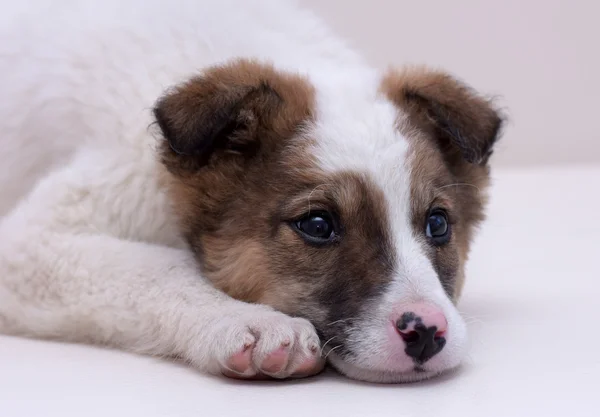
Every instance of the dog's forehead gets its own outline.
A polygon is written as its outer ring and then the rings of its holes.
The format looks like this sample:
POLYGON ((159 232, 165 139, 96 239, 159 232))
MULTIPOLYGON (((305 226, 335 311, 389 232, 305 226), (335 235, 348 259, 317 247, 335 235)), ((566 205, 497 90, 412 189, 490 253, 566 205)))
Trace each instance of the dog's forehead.
POLYGON ((398 128, 398 121, 401 116, 399 108, 375 91, 354 90, 350 89, 338 91, 330 87, 326 89, 317 89, 317 93, 314 120, 311 127, 310 135, 315 141, 314 153, 322 169, 328 172, 347 170, 363 171, 382 180, 388 180, 390 175, 398 174, 397 167, 404 164, 408 153, 409 144, 398 128))
POLYGON ((370 91, 340 91, 337 95, 330 88, 317 93, 315 118, 308 133, 313 140, 313 144, 308 150, 321 169, 329 173, 352 171, 369 177, 375 185, 384 192, 392 217, 399 215, 398 209, 407 216, 409 207, 410 192, 409 141, 402 133, 398 126, 400 120, 403 116, 399 108, 382 96, 374 88, 370 91))

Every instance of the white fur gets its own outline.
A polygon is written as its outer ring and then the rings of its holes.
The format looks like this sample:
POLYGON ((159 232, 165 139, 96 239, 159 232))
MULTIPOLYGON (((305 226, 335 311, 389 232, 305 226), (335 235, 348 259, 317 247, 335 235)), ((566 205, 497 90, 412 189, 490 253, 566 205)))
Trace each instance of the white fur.
MULTIPOLYGON (((153 138, 148 128, 151 123, 150 107, 166 88, 189 77, 202 68, 239 56, 272 60, 278 68, 307 73, 318 93, 317 134, 323 166, 330 170, 357 168, 371 175, 387 195, 397 248, 404 266, 381 312, 408 298, 422 297, 439 304, 447 315, 456 346, 446 349, 429 363, 431 373, 456 365, 463 353, 464 325, 442 290, 432 268, 408 230, 408 168, 405 164, 407 143, 394 128, 397 109, 376 95, 378 75, 310 14, 285 1, 175 0, 168 4, 161 0, 32 0, 4 5, 0 24, 0 161, 0 333, 99 343, 152 355, 180 355, 202 370, 219 373, 228 357, 241 349, 245 343, 259 335, 258 357, 262 357, 288 337, 296 340, 296 364, 309 357, 318 340, 311 323, 275 312, 269 308, 236 301, 215 290, 199 276, 194 260, 177 233, 165 193, 158 183, 153 138)), ((362 363, 374 369, 359 371, 337 364, 346 374, 372 380, 404 380, 416 376, 383 373, 376 359, 362 363)), ((372 353, 366 346, 380 336, 376 317, 365 336, 365 355, 372 353)))

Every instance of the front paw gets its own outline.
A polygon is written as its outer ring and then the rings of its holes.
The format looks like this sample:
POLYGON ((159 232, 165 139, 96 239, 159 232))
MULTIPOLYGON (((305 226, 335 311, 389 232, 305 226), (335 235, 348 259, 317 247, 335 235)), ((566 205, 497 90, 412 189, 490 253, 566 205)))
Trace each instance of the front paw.
POLYGON ((212 373, 221 373, 229 377, 246 379, 304 377, 316 374, 323 369, 324 363, 320 356, 320 348, 319 339, 312 324, 304 319, 291 317, 281 313, 262 308, 262 306, 254 306, 246 311, 222 319, 214 325, 211 342, 213 363, 210 369, 212 373))

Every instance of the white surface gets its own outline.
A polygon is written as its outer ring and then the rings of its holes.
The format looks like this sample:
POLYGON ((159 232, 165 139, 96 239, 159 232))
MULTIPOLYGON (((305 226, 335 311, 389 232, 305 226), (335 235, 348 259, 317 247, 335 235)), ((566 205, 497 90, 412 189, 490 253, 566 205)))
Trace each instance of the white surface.
POLYGON ((495 163, 504 166, 525 166, 549 164, 584 163, 600 164, 600 132, 596 124, 597 99, 600 95, 600 55, 599 51, 600 27, 597 22, 600 11, 600 3, 596 0, 514 0, 492 1, 470 0, 380 0, 360 1, 338 0, 299 0, 320 15, 377 67, 410 63, 425 64, 446 68, 477 88, 500 97, 499 103, 506 108, 511 122, 507 128, 505 138, 495 150, 495 163))
POLYGON ((299 382, 239 382, 204 376, 181 365, 96 348, 0 337, 0 417, 183 416, 389 416, 598 416, 597 401, 600 394, 599 319, 600 277, 596 268, 600 255, 600 224, 598 220, 600 168, 584 170, 544 170, 498 174, 489 219, 479 236, 470 265, 466 289, 460 308, 468 319, 472 342, 470 359, 459 371, 424 383, 386 386, 357 383, 331 373, 299 382))

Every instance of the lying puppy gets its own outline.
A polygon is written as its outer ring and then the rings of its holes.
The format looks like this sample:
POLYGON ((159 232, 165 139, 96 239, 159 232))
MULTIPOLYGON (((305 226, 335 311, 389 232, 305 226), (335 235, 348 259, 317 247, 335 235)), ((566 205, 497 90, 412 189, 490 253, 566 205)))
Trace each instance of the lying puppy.
POLYGON ((243 378, 307 376, 320 371, 326 358, 342 374, 366 381, 397 382, 427 378, 458 365, 466 352, 466 327, 453 303, 461 293, 470 240, 483 215, 489 172, 488 161, 502 122, 490 103, 447 74, 420 68, 380 73, 370 68, 312 15, 282 1, 131 0, 77 1, 35 0, 3 8, 0 44, 1 126, 0 333, 99 344, 144 354, 180 357, 201 371, 243 378))

